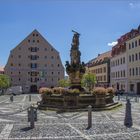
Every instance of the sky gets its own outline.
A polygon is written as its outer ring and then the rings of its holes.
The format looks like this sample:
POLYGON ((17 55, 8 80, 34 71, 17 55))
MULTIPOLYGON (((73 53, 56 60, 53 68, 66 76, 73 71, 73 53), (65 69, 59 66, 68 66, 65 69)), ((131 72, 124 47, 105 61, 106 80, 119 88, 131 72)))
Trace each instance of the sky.
POLYGON ((103 53, 110 50, 120 36, 128 32, 133 28, 137 28, 140 24, 140 0, 0 0, 0 66, 5 66, 6 63, 11 50, 15 47, 28 35, 36 28, 46 39, 46 40, 52 44, 54 48, 59 51, 63 65, 65 65, 65 61, 70 60, 70 51, 73 34, 70 30, 74 30, 80 33, 80 42, 81 60, 85 62, 85 63, 94 58, 99 54, 103 53))

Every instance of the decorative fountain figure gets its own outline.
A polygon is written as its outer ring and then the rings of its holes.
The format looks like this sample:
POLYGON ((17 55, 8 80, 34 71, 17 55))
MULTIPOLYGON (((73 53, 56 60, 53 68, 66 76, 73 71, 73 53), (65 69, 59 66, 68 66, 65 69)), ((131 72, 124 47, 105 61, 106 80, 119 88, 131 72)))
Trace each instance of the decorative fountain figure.
POLYGON ((81 80, 85 72, 85 65, 83 61, 81 64, 80 55, 81 57, 81 52, 79 50, 79 38, 80 34, 77 32, 72 30, 73 33, 74 31, 74 35, 72 41, 70 53, 71 62, 69 64, 69 61, 66 61, 66 71, 69 76, 70 82, 71 84, 70 89, 79 89, 81 91, 85 90, 81 87, 81 80))

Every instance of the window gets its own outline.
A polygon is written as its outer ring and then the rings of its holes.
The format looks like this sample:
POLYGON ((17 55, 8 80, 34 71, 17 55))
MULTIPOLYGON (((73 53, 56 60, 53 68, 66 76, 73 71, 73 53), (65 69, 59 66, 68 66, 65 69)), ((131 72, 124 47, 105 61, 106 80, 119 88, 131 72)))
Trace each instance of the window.
POLYGON ((21 65, 19 62, 18 66, 20 67, 21 65))
POLYGON ((53 51, 53 48, 51 48, 51 51, 53 51))
POLYGON ((52 76, 54 73, 55 72, 52 72, 52 76))
POLYGON ((129 42, 129 49, 131 49, 131 44, 129 42))
POLYGON ((58 75, 60 75, 60 72, 58 72, 58 75))
POLYGON ((35 55, 31 55, 30 59, 31 57, 31 60, 37 60, 38 57, 39 59, 39 56, 35 55))
POLYGON ((137 62, 138 59, 137 52, 135 55, 135 59, 137 62))
POLYGON ((131 77, 131 67, 129 70, 129 74, 131 77))
POLYGON ((132 48, 134 48, 134 42, 132 42, 132 48))
POLYGON ((134 55, 132 53, 132 61, 134 61, 134 55))
POLYGON ((37 64, 35 63, 31 63, 31 68, 37 68, 37 64))
POLYGON ((39 43, 39 40, 37 40, 37 43, 39 43))
POLYGON ((33 40, 33 44, 35 41, 36 40, 33 40))
POLYGON ((36 47, 31 47, 31 52, 37 52, 38 48, 36 47))
POLYGON ((134 90, 134 84, 130 84, 130 91, 133 92, 134 90))
POLYGON ((13 55, 11 55, 11 58, 13 58, 13 55))
POLYGON ((47 48, 45 48, 45 51, 47 51, 47 48))
POLYGON ((11 63, 11 66, 13 66, 13 63, 11 63))
POLYGON ((11 74, 13 74, 12 71, 11 74))
POLYGON ((52 67, 55 65, 51 64, 51 68, 52 67))
POLYGON ((20 46, 19 49, 20 50, 21 50, 20 46))
POLYGON ((38 72, 31 72, 31 76, 37 76, 38 74, 38 72))
POLYGON ((104 67, 104 74, 106 71, 106 67, 104 67))
POLYGON ((122 63, 122 57, 121 59, 121 65, 122 63))
POLYGON ((135 47, 137 47, 137 39, 135 42, 135 47))
POLYGON ((27 41, 30 42, 30 40, 27 41))
POLYGON ((21 73, 20 71, 19 74, 21 73))
POLYGON ((125 70, 123 70, 123 75, 125 78, 125 70))
POLYGON ((45 56, 45 59, 47 59, 47 56, 45 56))
POLYGON ((54 56, 51 56, 51 59, 54 59, 54 56))
POLYGON ((129 62, 131 62, 131 55, 129 55, 129 62))
POLYGON ((19 55, 18 58, 21 58, 21 55, 19 55))
POLYGON ((118 60, 118 66, 119 64, 119 58, 118 60))
POLYGON ((58 63, 58 68, 60 66, 58 63))
POLYGON ((139 53, 139 61, 140 59, 140 51, 139 53))
POLYGON ((38 34, 35 35, 38 36, 38 34))
POLYGON ((136 66, 136 75, 138 75, 138 68, 136 66))
POLYGON ((21 80, 19 77, 19 82, 21 80))
POLYGON ((121 72, 121 78, 122 76, 122 70, 121 72))
POLYGON ((139 47, 140 45, 140 38, 139 40, 139 47))
POLYGON ((134 68, 133 69, 133 77, 135 75, 134 68))
POLYGON ((106 75, 104 75, 104 81, 106 81, 106 75))
POLYGON ((32 35, 35 36, 35 34, 32 35))
POLYGON ((123 65, 125 62, 125 57, 123 57, 123 65))

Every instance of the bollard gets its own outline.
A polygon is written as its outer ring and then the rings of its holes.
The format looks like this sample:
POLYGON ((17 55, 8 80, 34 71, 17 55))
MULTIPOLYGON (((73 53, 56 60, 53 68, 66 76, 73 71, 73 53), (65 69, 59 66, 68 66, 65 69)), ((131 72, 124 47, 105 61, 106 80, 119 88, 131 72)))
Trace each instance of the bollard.
POLYGON ((28 112, 27 111, 28 115, 28 122, 30 122, 30 127, 33 128, 34 128, 34 122, 37 121, 37 108, 36 108, 32 106, 27 110, 28 112))
POLYGON ((29 95, 29 101, 31 101, 31 95, 29 95))
POLYGON ((90 104, 88 107, 88 128, 87 126, 88 129, 92 127, 92 106, 90 104))
POLYGON ((31 115, 30 113, 31 117, 30 115, 30 127, 33 128, 34 128, 34 120, 35 122, 34 117, 34 111, 32 105, 30 108, 31 115))
POLYGON ((128 95, 126 95, 126 102, 128 99, 128 95))
POLYGON ((10 101, 13 102, 13 96, 14 95, 10 96, 10 101))
POLYGON ((136 94, 135 101, 136 102, 138 102, 137 96, 136 94))
POLYGON ((132 121, 131 108, 131 104, 129 98, 126 103, 125 117, 124 121, 124 125, 127 127, 131 127, 133 125, 132 121))
POLYGON ((120 95, 118 93, 118 100, 120 100, 120 95))

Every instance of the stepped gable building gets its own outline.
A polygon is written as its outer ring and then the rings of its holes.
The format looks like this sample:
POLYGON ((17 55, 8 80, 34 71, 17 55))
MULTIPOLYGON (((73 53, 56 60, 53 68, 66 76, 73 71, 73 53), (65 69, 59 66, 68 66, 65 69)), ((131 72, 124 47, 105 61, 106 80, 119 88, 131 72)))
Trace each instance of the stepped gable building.
POLYGON ((87 72, 90 72, 96 75, 97 84, 96 86, 108 87, 110 84, 110 65, 111 51, 106 52, 101 54, 97 54, 99 55, 95 58, 91 60, 86 64, 86 68, 87 72))
POLYGON ((127 57, 128 63, 128 92, 131 93, 135 93, 140 94, 140 26, 137 28, 139 29, 131 30, 130 34, 130 38, 126 41, 127 57))
POLYGON ((126 40, 129 39, 130 35, 130 33, 126 33, 126 34, 120 37, 117 41, 118 43, 112 48, 111 55, 112 55, 111 62, 111 66, 110 64, 111 68, 110 67, 111 71, 111 86, 115 88, 115 90, 124 90, 126 93, 128 90, 128 85, 127 70, 128 70, 127 65, 127 59, 126 44, 126 40))
POLYGON ((52 87, 57 86, 59 80, 64 78, 64 67, 63 67, 59 53, 37 30, 35 30, 30 34, 18 45, 13 49, 10 51, 10 55, 9 56, 8 61, 5 67, 5 73, 11 77, 12 86, 22 86, 24 92, 35 92, 41 87, 52 87))

